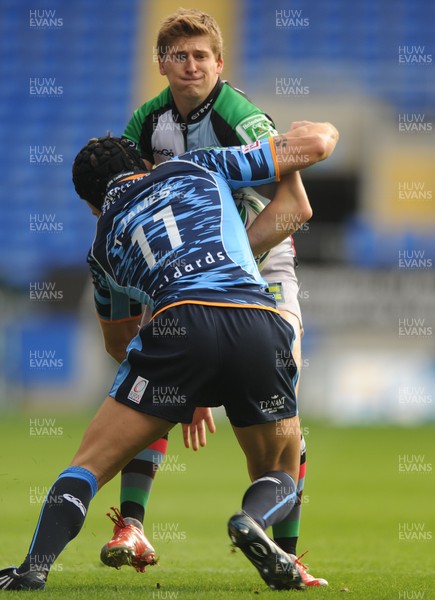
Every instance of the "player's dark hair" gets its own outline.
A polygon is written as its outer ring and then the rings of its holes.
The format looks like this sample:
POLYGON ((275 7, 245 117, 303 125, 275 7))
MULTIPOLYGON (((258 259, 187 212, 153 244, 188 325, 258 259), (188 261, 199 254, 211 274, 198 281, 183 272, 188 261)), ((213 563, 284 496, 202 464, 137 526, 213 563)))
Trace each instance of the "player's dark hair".
POLYGON ((78 153, 74 161, 72 171, 73 181, 77 194, 83 199, 87 201, 100 210, 103 204, 106 191, 109 182, 121 173, 134 173, 147 171, 139 154, 133 146, 131 141, 126 139, 106 136, 99 138, 92 138, 78 153))

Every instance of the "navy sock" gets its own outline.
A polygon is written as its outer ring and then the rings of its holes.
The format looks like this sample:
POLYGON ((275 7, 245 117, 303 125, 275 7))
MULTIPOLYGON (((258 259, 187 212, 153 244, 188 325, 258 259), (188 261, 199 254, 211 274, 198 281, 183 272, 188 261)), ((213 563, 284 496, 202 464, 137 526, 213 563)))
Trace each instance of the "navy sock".
POLYGON ((242 509, 258 523, 263 530, 281 521, 286 517, 293 507, 297 498, 296 493, 296 486, 294 481, 291 476, 284 472, 272 470, 253 482, 244 495, 242 503, 242 509))
POLYGON ((64 548, 79 532, 84 522, 89 504, 98 489, 97 480, 91 472, 81 467, 72 466, 68 468, 61 473, 49 491, 42 507, 39 520, 27 555, 17 572, 26 572, 30 570, 48 573, 52 565, 64 548))

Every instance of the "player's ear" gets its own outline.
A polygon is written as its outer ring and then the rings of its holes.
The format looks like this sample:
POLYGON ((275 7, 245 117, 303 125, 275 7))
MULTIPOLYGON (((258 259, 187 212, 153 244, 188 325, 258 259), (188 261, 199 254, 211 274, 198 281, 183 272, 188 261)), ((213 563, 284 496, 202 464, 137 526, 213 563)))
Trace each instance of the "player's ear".
POLYGON ((162 60, 159 56, 158 59, 159 71, 161 75, 166 75, 165 63, 163 59, 163 62, 162 60))
POLYGON ((223 70, 224 65, 224 61, 222 57, 223 56, 220 56, 217 61, 217 74, 221 74, 223 70))

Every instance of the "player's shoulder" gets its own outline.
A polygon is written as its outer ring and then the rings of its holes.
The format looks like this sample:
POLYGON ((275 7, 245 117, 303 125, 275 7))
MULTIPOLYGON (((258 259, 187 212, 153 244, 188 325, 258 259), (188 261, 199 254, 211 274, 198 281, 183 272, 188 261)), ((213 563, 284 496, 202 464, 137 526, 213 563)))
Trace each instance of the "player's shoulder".
POLYGON ((163 108, 164 109, 169 109, 173 104, 173 100, 171 91, 169 86, 163 90, 156 96, 147 101, 138 108, 136 109, 135 114, 141 118, 141 120, 144 120, 151 115, 157 112, 161 112, 163 108))
POLYGON ((252 102, 243 91, 233 86, 227 81, 223 81, 222 86, 216 99, 214 106, 214 110, 220 113, 224 118, 231 119, 237 118, 237 116, 242 116, 248 113, 258 113, 262 112, 261 109, 252 102))
POLYGON ((231 98, 244 104, 249 105, 256 106, 248 97, 246 93, 242 90, 232 85, 228 80, 222 80, 222 86, 220 91, 219 98, 223 98, 225 95, 227 98, 231 98))
MULTIPOLYGON (((169 86, 156 96, 143 104, 134 111, 132 116, 124 131, 123 136, 136 144, 143 151, 144 144, 142 138, 144 131, 151 130, 156 121, 162 114, 171 111, 173 104, 173 99, 169 86)), ((151 161, 153 160, 151 150, 149 148, 143 157, 151 161)))
POLYGON ((216 99, 214 109, 222 115, 227 120, 233 121, 247 116, 253 114, 266 114, 257 105, 253 103, 243 91, 231 85, 228 81, 224 81, 218 97, 216 99))
POLYGON ((237 133, 239 138, 244 142, 248 142, 276 134, 275 126, 271 118, 259 107, 250 100, 243 91, 242 91, 224 80, 223 85, 218 97, 215 102, 214 109, 227 124, 237 133))

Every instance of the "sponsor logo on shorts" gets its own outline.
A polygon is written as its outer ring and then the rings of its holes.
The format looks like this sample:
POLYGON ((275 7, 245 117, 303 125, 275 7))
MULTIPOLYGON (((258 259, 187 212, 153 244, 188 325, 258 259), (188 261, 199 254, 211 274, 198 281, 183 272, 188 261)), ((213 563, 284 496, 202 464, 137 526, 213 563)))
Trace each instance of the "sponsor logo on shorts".
POLYGON ((269 400, 260 401, 260 410, 264 413, 269 414, 273 414, 285 408, 285 400, 286 400, 285 396, 280 396, 277 394, 272 396, 269 400))
POLYGON ((128 395, 128 399, 138 404, 139 404, 142 398, 147 386, 149 382, 148 380, 140 376, 138 376, 135 381, 128 395))

